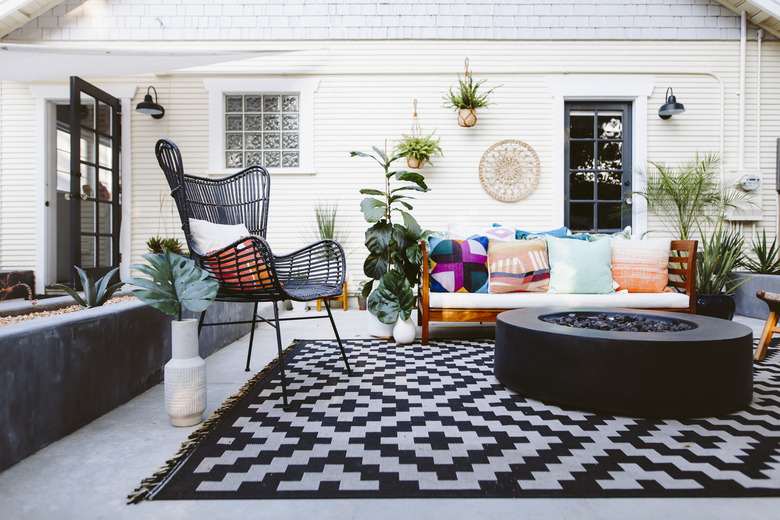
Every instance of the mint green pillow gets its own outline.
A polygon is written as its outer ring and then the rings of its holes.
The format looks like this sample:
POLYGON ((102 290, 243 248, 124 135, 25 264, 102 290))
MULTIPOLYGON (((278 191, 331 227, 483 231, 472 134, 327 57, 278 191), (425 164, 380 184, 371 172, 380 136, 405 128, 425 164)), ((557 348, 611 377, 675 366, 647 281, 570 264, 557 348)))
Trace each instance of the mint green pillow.
POLYGON ((580 294, 608 294, 614 292, 610 266, 611 262, 611 248, 609 239, 600 239, 592 242, 581 240, 574 240, 545 236, 547 242, 550 271, 549 293, 580 294))

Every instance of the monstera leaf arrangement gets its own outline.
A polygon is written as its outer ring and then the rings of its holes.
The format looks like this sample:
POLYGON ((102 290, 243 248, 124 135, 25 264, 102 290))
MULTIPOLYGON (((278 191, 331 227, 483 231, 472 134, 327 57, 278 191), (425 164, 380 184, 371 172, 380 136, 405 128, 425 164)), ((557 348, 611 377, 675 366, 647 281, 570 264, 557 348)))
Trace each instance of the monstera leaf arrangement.
POLYGON ((162 256, 154 254, 141 255, 151 264, 135 264, 130 267, 140 272, 150 278, 132 278, 125 282, 138 287, 132 291, 138 299, 170 316, 178 315, 178 321, 182 320, 182 306, 194 312, 204 311, 214 303, 218 289, 218 282, 195 264, 193 260, 171 252, 164 247, 162 256))
POLYGON ((410 152, 404 151, 391 155, 375 146, 373 154, 356 151, 351 152, 351 156, 366 157, 375 160, 384 171, 384 190, 369 188, 361 189, 360 193, 368 196, 361 201, 361 209, 366 221, 372 225, 365 231, 365 244, 369 252, 364 264, 364 274, 371 279, 363 288, 363 296, 368 298, 367 309, 383 323, 392 324, 399 319, 408 320, 414 307, 414 287, 417 283, 422 260, 420 241, 428 235, 410 213, 413 208, 409 201, 414 199, 410 193, 429 191, 422 174, 403 170, 392 170, 393 163, 410 152), (400 218, 402 222, 393 222, 393 217, 400 218), (374 284, 376 280, 380 281, 374 291, 374 284))

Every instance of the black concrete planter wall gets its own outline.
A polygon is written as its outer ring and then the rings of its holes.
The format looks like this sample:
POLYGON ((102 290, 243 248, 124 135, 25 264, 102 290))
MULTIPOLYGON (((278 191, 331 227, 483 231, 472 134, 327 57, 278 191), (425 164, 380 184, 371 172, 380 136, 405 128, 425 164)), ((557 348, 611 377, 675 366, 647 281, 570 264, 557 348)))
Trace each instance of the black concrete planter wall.
MULTIPOLYGON (((64 436, 69 434, 162 381, 163 368, 171 354, 171 318, 137 300, 87 310, 37 319, 0 327, 0 471, 64 436)), ((205 328, 200 340, 200 353, 205 357, 249 332, 249 324, 205 328)), ((252 305, 217 303, 208 312, 209 321, 227 317, 232 320, 251 319, 252 305)))
POLYGON ((732 272, 732 276, 740 280, 749 279, 737 288, 734 293, 736 304, 736 314, 763 320, 767 318, 769 312, 766 303, 756 297, 756 291, 761 290, 768 292, 780 293, 780 275, 774 275, 750 273, 746 272, 732 272))

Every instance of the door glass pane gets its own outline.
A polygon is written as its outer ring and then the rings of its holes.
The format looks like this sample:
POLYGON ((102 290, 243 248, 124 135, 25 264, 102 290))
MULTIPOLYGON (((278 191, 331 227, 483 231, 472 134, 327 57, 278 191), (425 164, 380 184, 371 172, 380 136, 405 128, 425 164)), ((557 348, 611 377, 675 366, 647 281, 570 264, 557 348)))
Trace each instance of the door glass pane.
POLYGON ((570 114, 570 137, 574 139, 581 138, 593 138, 593 120, 594 112, 590 111, 572 111, 570 114))
POLYGON ((81 240, 81 263, 80 267, 83 269, 96 267, 95 264, 95 239, 91 236, 82 235, 81 240))
POLYGON ((81 229, 82 233, 95 233, 96 202, 92 200, 81 200, 81 229))
POLYGON ((109 136, 111 135, 111 110, 109 106, 102 103, 98 103, 98 113, 97 126, 98 132, 104 135, 109 136))
POLYGON ((94 143, 95 141, 95 134, 87 130, 82 129, 80 149, 80 159, 85 162, 93 163, 96 162, 94 143))
POLYGON ((98 198, 100 200, 108 201, 113 200, 113 184, 112 171, 100 168, 99 173, 98 198))
POLYGON ((594 228, 593 203, 570 203, 570 228, 575 231, 588 231, 594 228))
POLYGON ((593 169, 594 165, 594 156, 593 143, 589 141, 582 142, 572 141, 570 144, 570 169, 577 170, 582 170, 593 169))
POLYGON ((86 196, 89 199, 94 199, 96 196, 95 185, 96 187, 95 168, 91 166, 81 165, 81 185, 82 194, 86 196))
POLYGON ((97 256, 98 266, 112 266, 111 249, 111 237, 99 237, 97 240, 98 247, 97 256))
POLYGON ((594 197, 594 174, 591 172, 572 172, 570 175, 570 198, 574 200, 592 200, 594 197))
POLYGON ((599 137, 601 139, 621 139, 623 135, 622 120, 622 112, 617 112, 599 111, 598 123, 599 137))
POLYGON ((70 135, 62 129, 57 129, 57 164, 56 168, 57 176, 57 191, 70 192, 70 135))
POLYGON ((98 211, 98 223, 99 229, 97 229, 97 233, 110 234, 112 231, 112 220, 111 205, 107 203, 98 203, 97 209, 98 211))
POLYGON ((99 165, 110 169, 112 166, 112 150, 110 145, 110 141, 99 142, 98 153, 98 163, 99 165))
POLYGON ((614 229, 616 230, 621 228, 621 203, 600 203, 598 206, 598 220, 600 229, 614 229))
POLYGON ((79 110, 80 122, 82 129, 87 130, 95 130, 95 121, 94 123, 95 113, 94 102, 83 100, 79 110))
POLYGON ((622 170, 622 143, 618 142, 598 142, 598 169, 603 170, 622 170))
POLYGON ((621 200, 622 194, 622 189, 621 176, 620 172, 599 172, 598 176, 599 180, 598 185, 598 199, 603 200, 621 200))

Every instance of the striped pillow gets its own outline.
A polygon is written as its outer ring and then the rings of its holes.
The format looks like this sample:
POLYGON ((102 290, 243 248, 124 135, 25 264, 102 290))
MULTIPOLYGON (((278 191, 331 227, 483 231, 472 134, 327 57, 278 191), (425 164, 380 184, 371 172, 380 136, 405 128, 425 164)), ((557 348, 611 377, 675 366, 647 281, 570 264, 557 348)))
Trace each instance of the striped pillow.
POLYGON ((544 239, 532 239, 530 240, 514 240, 503 242, 490 241, 488 248, 489 284, 488 293, 535 292, 547 292, 550 276, 546 243, 544 239))
POLYGON ((618 290, 626 290, 630 293, 659 293, 664 291, 668 283, 668 267, 670 248, 670 240, 665 239, 637 240, 611 239, 611 247, 612 278, 619 285, 618 290))

